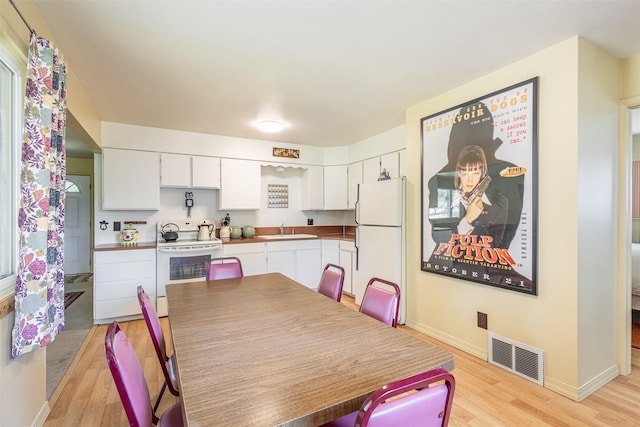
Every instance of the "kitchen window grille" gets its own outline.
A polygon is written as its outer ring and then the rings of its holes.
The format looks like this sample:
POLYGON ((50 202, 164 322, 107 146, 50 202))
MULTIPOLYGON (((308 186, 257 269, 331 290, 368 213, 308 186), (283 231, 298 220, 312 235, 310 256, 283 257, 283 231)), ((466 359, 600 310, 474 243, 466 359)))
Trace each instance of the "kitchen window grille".
POLYGON ((288 208, 288 185, 280 184, 268 184, 268 208, 288 208))

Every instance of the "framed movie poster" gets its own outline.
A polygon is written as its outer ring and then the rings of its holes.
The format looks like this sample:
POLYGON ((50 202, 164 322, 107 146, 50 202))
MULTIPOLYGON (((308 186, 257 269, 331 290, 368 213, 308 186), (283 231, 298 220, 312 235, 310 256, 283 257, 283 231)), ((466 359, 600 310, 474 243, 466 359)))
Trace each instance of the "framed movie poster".
POLYGON ((537 295, 536 273, 537 181, 537 78, 536 77, 422 119, 422 247, 421 270, 529 294, 537 295))

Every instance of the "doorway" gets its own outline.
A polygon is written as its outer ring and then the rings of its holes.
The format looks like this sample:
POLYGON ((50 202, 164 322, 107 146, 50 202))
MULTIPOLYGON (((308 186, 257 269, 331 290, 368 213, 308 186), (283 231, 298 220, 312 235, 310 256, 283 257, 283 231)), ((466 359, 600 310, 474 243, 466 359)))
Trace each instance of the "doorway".
POLYGON ((86 175, 67 175, 65 185, 66 199, 65 203, 64 252, 65 291, 64 330, 58 333, 54 341, 47 346, 46 359, 46 385, 47 399, 52 399, 53 394, 86 338, 93 325, 93 278, 91 272, 91 177, 86 175))
POLYGON ((65 275, 73 275, 90 272, 90 190, 90 176, 68 175, 66 178, 65 190, 66 194, 64 236, 64 267, 65 275))
POLYGON ((629 230, 631 237, 631 303, 632 312, 631 319, 631 346, 634 348, 640 348, 640 107, 631 109, 631 125, 632 133, 631 146, 632 160, 631 187, 632 199, 630 202, 632 209, 631 230, 629 230))

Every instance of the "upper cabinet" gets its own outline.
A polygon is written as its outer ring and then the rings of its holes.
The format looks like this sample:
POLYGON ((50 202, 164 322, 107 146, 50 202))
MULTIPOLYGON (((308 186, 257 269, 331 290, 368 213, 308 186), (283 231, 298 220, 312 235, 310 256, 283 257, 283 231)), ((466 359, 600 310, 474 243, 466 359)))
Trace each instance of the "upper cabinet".
POLYGON ((260 209, 261 201, 261 166, 259 162, 233 159, 221 159, 220 172, 219 210, 256 210, 260 209))
POLYGON ((102 153, 103 169, 102 209, 107 210, 158 210, 160 205, 160 153, 141 151, 105 148, 102 153))
POLYGON ((221 162, 220 158, 199 156, 192 156, 192 186, 196 188, 208 188, 219 189, 221 185, 221 162))
POLYGON ((385 171, 388 173, 390 178, 400 178, 400 152, 392 152, 379 157, 375 157, 364 161, 363 166, 363 182, 377 181, 381 174, 385 171))
POLYGON ((309 166, 303 173, 301 184, 301 210, 324 210, 324 177, 325 175, 323 166, 309 166))
POLYGON ((362 183, 363 175, 363 162, 357 162, 352 164, 348 165, 348 209, 351 210, 355 209, 355 204, 358 198, 357 194, 358 190, 358 185, 362 183))
POLYGON ((177 154, 161 153, 161 186, 166 187, 193 188, 204 188, 219 189, 221 180, 220 172, 221 166, 220 158, 201 156, 193 156, 177 154))
POLYGON ((347 165, 338 165, 336 166, 328 166, 324 167, 324 210, 344 210, 348 209, 348 180, 347 165))

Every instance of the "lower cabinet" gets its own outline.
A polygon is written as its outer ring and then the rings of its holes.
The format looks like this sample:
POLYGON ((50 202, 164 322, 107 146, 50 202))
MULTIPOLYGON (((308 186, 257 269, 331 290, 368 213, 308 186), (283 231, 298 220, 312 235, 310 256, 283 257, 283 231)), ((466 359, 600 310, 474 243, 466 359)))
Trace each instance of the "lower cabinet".
POLYGON ((240 244, 223 244, 223 250, 224 256, 232 256, 237 257, 241 261, 243 269, 243 274, 247 276, 267 273, 266 243, 242 243, 240 244))
POLYGON ((267 243, 267 268, 268 272, 278 272, 312 289, 317 290, 322 270, 322 251, 321 247, 322 241, 318 240, 271 242, 267 243))
POLYGON ((343 287, 343 293, 344 293, 350 296, 354 296, 353 285, 353 279, 356 266, 356 254, 355 243, 352 241, 348 241, 340 240, 340 265, 345 269, 345 277, 343 287))
POLYGON ((137 287, 141 284, 152 301, 155 301, 156 291, 156 249, 119 249, 110 251, 94 251, 94 323, 108 323, 114 319, 132 316, 140 316, 141 312, 137 296, 137 287))
MULTIPOLYGON (((312 289, 317 290, 322 272, 323 264, 323 243, 322 240, 294 240, 278 242, 223 244, 223 250, 224 256, 234 256, 242 260, 243 272, 245 276, 267 273, 278 272, 312 289)), ((337 259, 331 262, 337 263, 337 259)))
POLYGON ((339 250, 340 240, 326 240, 322 240, 322 256, 321 267, 323 270, 325 266, 330 263, 336 265, 340 265, 339 250))

